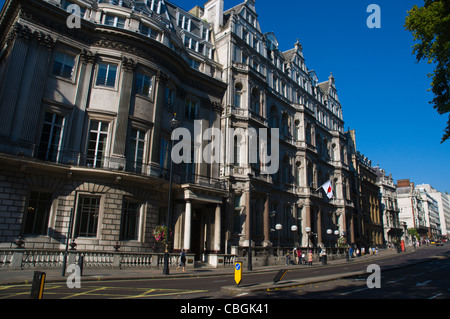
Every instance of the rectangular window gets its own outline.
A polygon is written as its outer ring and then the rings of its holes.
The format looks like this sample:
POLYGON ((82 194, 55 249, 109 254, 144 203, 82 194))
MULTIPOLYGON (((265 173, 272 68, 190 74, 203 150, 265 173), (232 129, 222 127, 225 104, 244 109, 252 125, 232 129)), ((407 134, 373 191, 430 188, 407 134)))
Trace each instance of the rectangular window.
POLYGON ((197 115, 197 113, 198 103, 195 102, 190 100, 186 100, 185 109, 185 119, 195 120, 197 115))
POLYGON ((96 84, 97 86, 114 87, 115 87, 116 78, 117 72, 117 65, 110 64, 104 63, 99 63, 96 84))
POLYGON ((96 237, 97 233, 100 203, 100 196, 80 196, 79 199, 77 211, 77 220, 75 230, 75 237, 96 237))
POLYGON ((52 201, 53 194, 51 193, 32 191, 30 195, 28 206, 26 210, 25 217, 25 222, 24 233, 34 235, 46 235, 48 230, 48 224, 52 201))
POLYGON ((64 117, 60 115, 54 113, 46 112, 44 117, 44 121, 42 130, 40 140, 37 156, 38 159, 46 161, 50 161, 54 162, 58 161, 59 154, 60 150, 61 138, 63 129, 64 121, 64 117))
POLYGON ((145 137, 146 133, 144 131, 136 129, 132 129, 129 144, 127 163, 128 170, 137 173, 142 173, 143 159, 144 155, 145 141, 145 137))
POLYGON ((167 87, 166 86, 165 95, 165 105, 169 110, 173 111, 174 103, 174 91, 171 89, 167 87))
POLYGON ((109 123, 93 120, 91 122, 89 136, 88 144, 87 161, 88 166, 96 168, 100 168, 104 166, 105 162, 107 143, 108 137, 109 123))
POLYGON ((110 15, 106 14, 104 20, 104 24, 108 26, 112 26, 123 29, 125 27, 125 23, 126 19, 121 17, 115 16, 110 15))
POLYGON ((62 77, 68 79, 72 79, 73 75, 74 68, 75 62, 75 56, 64 52, 59 51, 55 51, 55 55, 52 72, 53 75, 62 77))
POLYGON ((156 40, 158 36, 158 31, 156 31, 149 27, 141 23, 140 26, 140 33, 151 38, 156 40))
POLYGON ((148 75, 137 72, 136 75, 135 82, 136 94, 142 95, 148 97, 150 97, 152 92, 152 78, 148 75))
POLYGON ((188 60, 189 64, 193 69, 200 70, 200 62, 196 61, 197 60, 191 59, 189 58, 188 60))
POLYGON ((138 240, 139 211, 140 206, 138 203, 125 200, 123 202, 123 208, 122 212, 121 225, 120 236, 121 240, 138 240))
POLYGON ((242 231, 242 223, 241 210, 242 212, 241 205, 241 200, 242 196, 240 195, 235 195, 234 198, 234 204, 233 223, 233 233, 235 233, 240 234, 242 231))
POLYGON ((163 169, 168 169, 169 151, 169 141, 163 138, 161 139, 160 152, 160 168, 163 169))

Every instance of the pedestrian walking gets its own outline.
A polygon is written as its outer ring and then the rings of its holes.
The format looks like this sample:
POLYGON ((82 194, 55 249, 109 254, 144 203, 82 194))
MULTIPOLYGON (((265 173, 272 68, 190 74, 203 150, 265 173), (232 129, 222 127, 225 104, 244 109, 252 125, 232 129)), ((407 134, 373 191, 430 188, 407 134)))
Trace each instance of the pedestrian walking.
POLYGON ((302 264, 306 264, 306 258, 304 257, 306 257, 304 252, 303 254, 302 252, 301 256, 301 260, 302 264))
POLYGON ((286 265, 289 265, 290 261, 290 252, 291 251, 287 250, 286 257, 286 265))
POLYGON ((311 250, 308 254, 308 265, 312 266, 313 259, 313 255, 311 250))
POLYGON ((181 266, 184 273, 185 271, 186 255, 184 249, 182 249, 180 253, 180 263, 178 267, 177 266, 177 271, 181 266))

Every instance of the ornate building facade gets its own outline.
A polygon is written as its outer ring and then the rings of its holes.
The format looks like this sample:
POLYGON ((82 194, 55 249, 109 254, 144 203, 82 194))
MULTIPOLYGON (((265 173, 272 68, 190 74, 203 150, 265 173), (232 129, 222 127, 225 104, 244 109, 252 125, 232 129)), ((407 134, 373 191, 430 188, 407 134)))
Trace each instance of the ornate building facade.
POLYGON ((263 31, 259 23, 254 0, 248 0, 226 11, 223 0, 211 0, 190 12, 163 0, 132 1, 124 0, 7 0, 1 12, 0 54, 0 247, 10 248, 20 235, 28 248, 62 249, 68 237, 77 244, 77 249, 110 251, 119 244, 121 250, 141 252, 155 250, 156 243, 151 231, 166 220, 169 198, 169 173, 172 144, 183 141, 183 161, 173 165, 172 247, 175 252, 185 248, 199 259, 211 261, 218 254, 243 254, 250 244, 257 250, 269 253, 277 241, 286 247, 301 246, 336 245, 339 235, 352 244, 382 244, 382 229, 375 174, 357 155, 353 135, 344 131, 343 115, 333 75, 320 83, 314 71, 307 68, 302 46, 298 40, 289 51, 281 52, 275 34, 263 31), (320 188, 331 180, 333 196, 330 200, 320 188), (176 134, 170 122, 174 116, 180 123, 176 134), (217 148, 211 146, 216 139, 220 141, 217 148), (277 169, 268 173, 270 165, 277 169))

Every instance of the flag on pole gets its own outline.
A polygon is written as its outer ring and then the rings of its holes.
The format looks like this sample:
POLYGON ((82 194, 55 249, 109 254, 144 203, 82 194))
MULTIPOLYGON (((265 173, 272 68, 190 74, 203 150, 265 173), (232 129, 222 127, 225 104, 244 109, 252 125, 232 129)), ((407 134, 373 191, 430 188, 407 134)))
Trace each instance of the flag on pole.
POLYGON ((332 184, 330 180, 328 181, 321 186, 321 187, 324 191, 329 199, 331 199, 333 196, 332 184))

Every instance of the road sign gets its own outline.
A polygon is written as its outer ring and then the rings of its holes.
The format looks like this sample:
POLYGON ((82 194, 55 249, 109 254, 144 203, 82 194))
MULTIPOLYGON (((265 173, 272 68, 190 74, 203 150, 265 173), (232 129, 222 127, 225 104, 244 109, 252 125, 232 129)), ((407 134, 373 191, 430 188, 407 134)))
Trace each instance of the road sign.
POLYGON ((234 275, 236 284, 239 285, 242 279, 242 263, 240 262, 236 262, 235 265, 235 273, 234 275))

